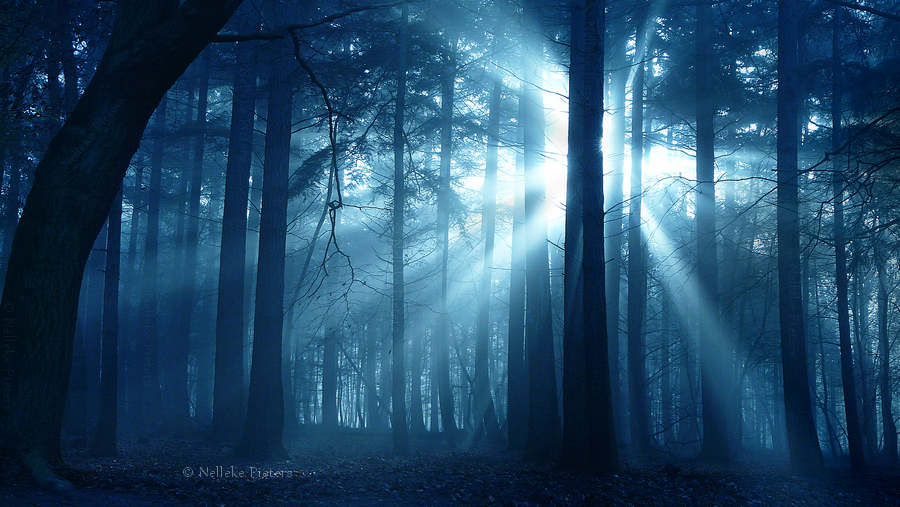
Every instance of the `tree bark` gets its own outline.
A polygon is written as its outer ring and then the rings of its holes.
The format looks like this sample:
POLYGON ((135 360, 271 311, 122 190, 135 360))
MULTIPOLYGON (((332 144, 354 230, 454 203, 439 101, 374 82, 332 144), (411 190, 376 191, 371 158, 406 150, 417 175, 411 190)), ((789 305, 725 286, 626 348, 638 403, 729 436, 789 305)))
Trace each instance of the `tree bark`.
POLYGON ((798 159, 800 126, 799 109, 800 103, 797 80, 799 33, 797 20, 803 10, 796 0, 778 0, 778 85, 777 108, 778 121, 777 142, 777 220, 779 299, 785 411, 791 466, 795 473, 808 474, 820 471, 824 465, 813 420, 810 395, 802 300, 800 262, 799 187, 798 159))
POLYGON ((603 162, 601 147, 603 110, 605 1, 599 0, 575 1, 573 5, 572 28, 572 47, 570 73, 569 170, 567 186, 565 261, 565 315, 563 392, 564 396, 564 422, 562 462, 567 467, 610 473, 619 468, 611 391, 607 317, 604 229, 603 162))

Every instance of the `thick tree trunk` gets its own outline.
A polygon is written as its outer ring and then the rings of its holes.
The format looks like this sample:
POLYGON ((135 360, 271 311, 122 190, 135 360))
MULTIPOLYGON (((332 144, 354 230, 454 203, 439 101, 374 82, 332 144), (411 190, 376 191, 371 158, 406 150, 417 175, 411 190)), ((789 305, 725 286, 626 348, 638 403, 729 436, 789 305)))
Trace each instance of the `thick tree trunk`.
POLYGON ((264 158, 262 200, 260 215, 259 254, 256 287, 256 301, 254 317, 254 332, 247 416, 242 441, 235 451, 237 456, 266 459, 286 456, 283 444, 284 408, 282 373, 282 349, 283 331, 289 158, 290 154, 292 98, 293 87, 290 78, 290 59, 284 47, 276 44, 271 47, 272 58, 270 71, 264 158))
POLYGON ((404 214, 406 202, 405 195, 404 146, 405 138, 403 129, 406 94, 407 69, 408 27, 409 6, 403 3, 397 51, 399 56, 393 139, 394 159, 394 186, 392 256, 393 278, 392 311, 393 319, 392 342, 392 388, 391 392, 392 406, 391 418, 394 452, 399 455, 409 454, 408 432, 405 395, 406 390, 405 343, 404 257, 404 214))
POLYGON ((600 0, 574 1, 573 6, 572 26, 573 42, 570 71, 569 170, 567 186, 565 261, 565 317, 563 394, 564 400, 563 464, 573 468, 610 472, 619 469, 618 453, 614 423, 609 361, 608 330, 606 319, 606 282, 604 244, 603 165, 601 146, 603 110, 605 1, 600 0))
POLYGON ((211 426, 211 435, 214 440, 221 441, 236 439, 242 429, 245 412, 244 370, 243 364, 245 269, 247 230, 247 204, 252 153, 252 142, 256 87, 256 74, 251 69, 255 59, 252 43, 239 43, 237 48, 233 90, 232 117, 225 180, 225 190, 217 302, 213 420, 211 426))
POLYGON ((129 161, 136 150, 147 123, 162 96, 229 17, 240 1, 217 2, 189 0, 179 7, 177 2, 129 3, 121 4, 110 44, 90 83, 64 127, 51 142, 36 171, 35 180, 13 242, 2 302, 6 331, 16 355, 10 375, 4 377, 3 435, 42 483, 64 485, 47 467, 60 461, 59 430, 70 365, 79 290, 87 256, 117 194, 129 161))
POLYGON ((792 469, 797 473, 815 473, 823 468, 822 455, 813 421, 810 395, 802 300, 800 264, 799 183, 798 158, 800 124, 799 113, 800 100, 797 81, 799 32, 797 21, 803 11, 796 0, 778 0, 778 87, 777 108, 778 120, 777 143, 777 220, 779 296, 785 413, 792 469))

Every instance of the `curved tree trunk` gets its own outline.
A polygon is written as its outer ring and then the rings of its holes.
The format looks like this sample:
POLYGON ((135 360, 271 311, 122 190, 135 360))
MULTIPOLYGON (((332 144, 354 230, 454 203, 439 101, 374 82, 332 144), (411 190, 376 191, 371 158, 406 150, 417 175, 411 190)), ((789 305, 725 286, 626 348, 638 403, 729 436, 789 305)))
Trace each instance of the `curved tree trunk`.
POLYGON ((35 180, 13 241, 2 301, 6 336, 14 336, 15 361, 3 386, 2 428, 7 441, 43 484, 66 486, 49 469, 48 465, 60 462, 59 432, 70 366, 80 285, 90 248, 108 214, 130 160, 137 149, 144 130, 161 97, 222 26, 240 2, 236 0, 223 1, 188 0, 179 7, 178 1, 121 3, 110 44, 91 81, 68 120, 50 144, 35 173, 35 180))

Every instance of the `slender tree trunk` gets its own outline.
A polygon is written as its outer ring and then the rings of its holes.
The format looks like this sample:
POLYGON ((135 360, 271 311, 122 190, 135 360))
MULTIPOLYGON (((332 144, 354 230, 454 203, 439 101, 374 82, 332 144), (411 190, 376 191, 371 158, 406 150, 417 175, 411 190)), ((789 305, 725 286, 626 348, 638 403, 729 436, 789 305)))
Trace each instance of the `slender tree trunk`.
POLYGON ((441 149, 440 166, 440 184, 438 210, 438 232, 441 251, 441 300, 436 332, 436 381, 438 386, 441 421, 445 437, 452 446, 455 440, 457 429, 455 418, 454 399, 450 380, 449 315, 448 310, 449 222, 449 201, 452 140, 453 101, 455 93, 456 61, 455 57, 456 41, 451 39, 444 50, 441 81, 441 149))
POLYGON ((121 192, 114 202, 109 215, 107 231, 106 258, 104 285, 103 315, 101 345, 100 412, 97 427, 92 444, 92 453, 102 456, 116 456, 116 447, 118 400, 118 355, 119 287, 122 199, 121 192))
POLYGON ((537 44, 532 55, 525 56, 526 76, 524 97, 525 101, 524 132, 524 155, 526 238, 526 300, 525 333, 527 357, 529 399, 527 453, 534 455, 545 455, 558 450, 561 433, 558 407, 555 357, 552 326, 548 240, 548 225, 545 205, 546 197, 546 177, 542 160, 545 144, 545 125, 540 68, 543 60, 543 44, 537 44))
POLYGON ((890 338, 888 334, 888 307, 890 303, 890 296, 886 271, 888 260, 876 247, 876 258, 878 285, 878 311, 880 363, 879 382, 879 392, 881 403, 881 410, 882 430, 884 445, 884 458, 889 466, 896 469, 900 463, 900 457, 898 457, 898 435, 893 413, 893 397, 891 388, 890 349, 890 338))
POLYGON ((377 361, 378 335, 374 330, 372 324, 368 324, 364 327, 366 343, 366 361, 364 369, 365 381, 366 429, 376 429, 380 428, 379 406, 376 381, 377 361))
POLYGON ((815 473, 823 468, 822 455, 813 421, 810 395, 801 288, 798 159, 800 128, 798 78, 798 48, 800 36, 797 21, 803 10, 796 0, 778 0, 778 87, 777 108, 778 120, 777 143, 777 218, 779 299, 785 411, 792 470, 798 473, 815 473))
POLYGON ((290 59, 281 45, 275 44, 270 48, 271 54, 263 176, 262 202, 260 214, 259 259, 257 271, 253 345, 246 425, 241 442, 234 452, 237 456, 268 459, 287 455, 282 442, 284 426, 284 407, 282 373, 282 360, 285 276, 285 255, 287 227, 288 176, 291 134, 292 91, 290 59))
MULTIPOLYGON (((187 427, 190 416, 190 400, 188 388, 188 368, 192 318, 196 304, 196 287, 198 282, 199 242, 199 229, 201 198, 201 190, 203 179, 203 163, 206 140, 206 124, 209 84, 209 59, 208 54, 197 63, 203 66, 198 89, 196 127, 198 132, 194 141, 190 174, 190 193, 185 196, 188 202, 186 234, 184 240, 185 249, 179 279, 184 285, 175 297, 177 303, 174 309, 173 321, 175 325, 170 339, 168 360, 172 363, 167 373, 171 378, 167 380, 171 398, 166 404, 168 424, 175 429, 187 427)), ((187 181, 186 175, 182 175, 182 180, 187 181)))
POLYGON ((628 355, 628 377, 631 441, 634 451, 639 454, 645 454, 651 447, 649 400, 643 331, 645 314, 647 277, 646 272, 646 256, 642 234, 642 179, 644 108, 644 48, 646 39, 644 29, 639 27, 636 42, 638 50, 635 54, 631 126, 632 130, 631 149, 631 196, 629 204, 628 237, 627 351, 628 355))
POLYGON ((338 425, 337 392, 338 378, 338 357, 337 350, 340 337, 340 324, 333 322, 326 331, 323 346, 322 387, 322 425, 329 429, 336 429, 338 425))
POLYGON ((162 190, 162 167, 165 153, 164 138, 167 113, 168 96, 164 96, 159 105, 154 122, 153 131, 155 140, 151 151, 149 193, 147 205, 147 213, 148 219, 145 240, 138 323, 140 328, 135 348, 135 368, 140 376, 136 398, 140 407, 136 410, 138 426, 142 434, 157 429, 162 408, 162 398, 159 373, 158 342, 158 277, 160 218, 160 203, 162 190))
POLYGON ((252 153, 252 144, 256 83, 256 74, 251 70, 254 60, 254 50, 250 43, 238 43, 236 50, 236 62, 233 90, 232 116, 226 172, 222 234, 220 254, 216 325, 215 368, 213 412, 211 435, 215 440, 224 441, 236 439, 241 431, 246 410, 245 405, 243 344, 245 332, 244 312, 246 243, 247 239, 247 204, 252 153))
MULTIPOLYGON (((846 420, 846 428, 851 465, 853 469, 858 471, 865 468, 865 459, 859 415, 853 364, 849 307, 847 263, 846 246, 847 242, 844 226, 844 204, 843 187, 845 183, 842 169, 838 160, 833 160, 832 165, 833 175, 835 259, 839 341, 842 385, 846 420)), ((842 102, 843 88, 840 51, 841 45, 841 20, 843 11, 842 7, 835 7, 832 46, 832 71, 833 75, 832 90, 832 150, 839 151, 843 142, 842 123, 842 102)))
POLYGON ((404 148, 404 120, 407 74, 408 23, 409 9, 408 4, 403 4, 397 50, 399 55, 393 139, 394 159, 394 170, 393 232, 392 247, 393 281, 392 309, 393 319, 392 346, 392 406, 391 419, 393 438, 393 451, 399 455, 409 454, 408 432, 405 395, 406 390, 405 343, 404 257, 404 214, 406 203, 405 193, 404 148))
POLYGON ((622 257, 624 234, 623 228, 624 222, 623 198, 626 127, 626 92, 629 73, 629 69, 626 63, 625 44, 613 57, 618 70, 613 71, 610 83, 610 93, 612 117, 609 135, 604 135, 604 141, 609 140, 608 164, 610 177, 608 189, 605 190, 606 236, 605 252, 606 258, 607 320, 612 393, 617 434, 617 439, 621 444, 623 427, 627 427, 626 411, 623 407, 621 380, 620 355, 620 317, 622 257))
MULTIPOLYGON (((529 401, 528 376, 525 359, 525 300, 526 296, 525 259, 525 228, 524 185, 524 159, 522 151, 517 153, 514 186, 514 207, 513 211, 509 314, 508 331, 508 380, 507 385, 508 401, 507 420, 509 448, 514 451, 524 451, 528 436, 528 421, 529 401)), ((524 117, 527 102, 523 88, 519 96, 519 118, 524 117)), ((518 131, 520 137, 524 129, 520 124, 518 131)))
POLYGON ((697 181, 696 206, 698 273, 700 296, 700 346, 703 437, 701 455, 705 460, 730 461, 727 426, 726 407, 728 391, 726 384, 730 376, 726 369, 729 357, 725 335, 720 324, 715 204, 715 132, 714 125, 716 106, 713 102, 710 81, 714 68, 711 51, 712 44, 712 5, 708 0, 697 4, 697 25, 696 36, 697 52, 696 75, 697 121, 697 181))
POLYGON ((500 443, 503 439, 495 410, 488 371, 488 361, 490 338, 490 313, 493 272, 492 268, 496 219, 497 180, 500 119, 500 106, 502 90, 502 81, 495 80, 491 95, 488 131, 488 143, 486 159, 485 179, 483 189, 482 224, 485 242, 477 320, 475 360, 475 410, 476 424, 483 424, 483 428, 492 443, 500 443))
POLYGON ((417 332, 412 338, 410 372, 411 379, 410 392, 410 409, 409 413, 410 425, 410 431, 417 434, 422 434, 426 432, 424 421, 424 413, 422 392, 423 350, 423 337, 421 333, 417 332))

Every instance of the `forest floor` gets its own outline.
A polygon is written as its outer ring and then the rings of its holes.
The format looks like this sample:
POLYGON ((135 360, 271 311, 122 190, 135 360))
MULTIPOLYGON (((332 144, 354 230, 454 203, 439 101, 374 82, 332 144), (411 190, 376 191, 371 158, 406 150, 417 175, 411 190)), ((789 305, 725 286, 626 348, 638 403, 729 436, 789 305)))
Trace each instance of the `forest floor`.
POLYGON ((593 475, 562 472, 552 463, 528 462, 516 454, 498 450, 474 452, 453 451, 434 437, 413 438, 411 456, 397 458, 390 452, 390 435, 342 431, 334 435, 316 431, 299 436, 287 446, 292 457, 280 461, 252 462, 233 458, 231 448, 207 444, 201 440, 175 439, 122 443, 118 458, 95 458, 82 448, 65 450, 66 468, 59 472, 76 487, 71 492, 42 491, 11 457, 0 457, 0 505, 7 507, 28 506, 110 507, 241 506, 382 506, 399 507, 436 506, 744 506, 900 506, 900 472, 874 468, 863 474, 852 474, 840 464, 831 463, 825 473, 815 477, 792 476, 783 460, 759 457, 735 465, 715 465, 663 456, 642 462, 627 461, 621 474, 593 475))

